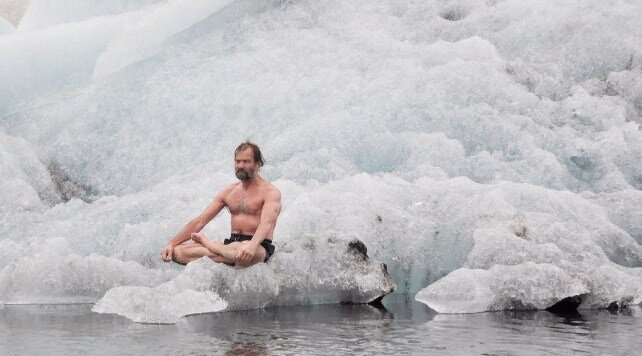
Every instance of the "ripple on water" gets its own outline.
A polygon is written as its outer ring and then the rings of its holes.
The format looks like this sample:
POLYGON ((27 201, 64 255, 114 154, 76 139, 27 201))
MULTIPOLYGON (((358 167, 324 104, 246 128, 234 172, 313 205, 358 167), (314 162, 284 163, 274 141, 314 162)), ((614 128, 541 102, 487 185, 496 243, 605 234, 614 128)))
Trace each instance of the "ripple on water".
POLYGON ((455 353, 496 354, 524 354, 541 353, 565 355, 572 351, 590 354, 631 354, 642 348, 642 319, 639 306, 613 315, 605 310, 582 311, 574 315, 557 315, 546 311, 528 312, 502 312, 471 314, 437 314, 423 304, 403 295, 392 295, 384 299, 385 310, 366 305, 333 305, 289 307, 195 315, 184 318, 174 325, 143 325, 133 323, 124 317, 92 313, 89 305, 66 305, 44 306, 40 305, 6 306, 0 310, 0 354, 62 353, 71 350, 78 353, 92 353, 98 350, 102 353, 152 353, 209 354, 213 353, 244 354, 250 353, 267 354, 406 354, 451 354, 455 353))

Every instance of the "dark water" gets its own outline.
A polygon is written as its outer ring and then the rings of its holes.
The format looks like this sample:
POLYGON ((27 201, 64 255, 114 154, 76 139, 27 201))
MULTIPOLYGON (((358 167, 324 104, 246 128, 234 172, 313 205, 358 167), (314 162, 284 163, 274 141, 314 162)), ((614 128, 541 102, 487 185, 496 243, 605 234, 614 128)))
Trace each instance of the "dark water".
POLYGON ((438 314, 420 303, 401 295, 392 295, 384 300, 385 310, 366 305, 332 305, 291 307, 197 315, 184 318, 174 325, 154 325, 136 324, 123 317, 93 313, 90 305, 49 305, 5 306, 0 309, 0 354, 197 354, 398 354, 513 354, 517 355, 578 353, 601 355, 632 355, 642 353, 642 312, 639 306, 615 313, 604 310, 581 311, 578 315, 557 315, 547 312, 505 312, 457 315, 438 314))

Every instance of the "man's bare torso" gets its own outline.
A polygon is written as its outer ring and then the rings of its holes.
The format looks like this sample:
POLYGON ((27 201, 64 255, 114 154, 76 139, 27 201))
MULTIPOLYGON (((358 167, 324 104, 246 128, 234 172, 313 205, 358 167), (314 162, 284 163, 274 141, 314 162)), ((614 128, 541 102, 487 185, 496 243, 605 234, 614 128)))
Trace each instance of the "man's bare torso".
MULTIPOLYGON (((271 183, 263 179, 260 184, 244 187, 241 182, 227 186, 223 200, 231 215, 231 227, 232 233, 238 233, 253 236, 259 225, 261 220, 261 214, 267 193, 271 190, 276 189, 271 183)), ((266 237, 271 240, 273 237, 273 228, 266 237)))

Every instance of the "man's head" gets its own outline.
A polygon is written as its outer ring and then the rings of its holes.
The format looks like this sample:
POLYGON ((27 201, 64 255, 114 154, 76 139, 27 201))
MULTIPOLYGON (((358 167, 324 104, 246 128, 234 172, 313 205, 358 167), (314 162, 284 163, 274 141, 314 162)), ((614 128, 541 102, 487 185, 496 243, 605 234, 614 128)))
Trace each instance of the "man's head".
POLYGON ((246 141, 238 146, 235 151, 235 172, 238 179, 242 181, 246 181, 252 178, 264 164, 264 160, 259 147, 250 141, 246 141))

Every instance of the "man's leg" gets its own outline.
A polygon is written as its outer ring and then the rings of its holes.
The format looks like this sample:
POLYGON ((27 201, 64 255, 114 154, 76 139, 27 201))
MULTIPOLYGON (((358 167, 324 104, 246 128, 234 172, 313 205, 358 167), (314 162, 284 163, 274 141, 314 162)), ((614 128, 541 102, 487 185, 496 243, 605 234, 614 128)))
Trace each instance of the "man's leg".
POLYGON ((231 262, 224 262, 227 263, 235 263, 235 265, 242 267, 247 267, 260 262, 264 261, 266 253, 265 249, 261 245, 257 246, 253 259, 249 262, 245 262, 238 260, 238 252, 241 247, 249 241, 238 242, 234 242, 226 245, 219 241, 212 241, 208 239, 203 235, 199 233, 196 233, 192 235, 192 240, 198 244, 205 247, 210 252, 215 255, 217 255, 221 258, 231 262))
POLYGON ((200 258, 204 256, 208 256, 214 261, 220 263, 233 263, 234 261, 212 252, 208 249, 202 245, 197 243, 184 243, 173 248, 172 260, 177 263, 184 265, 192 261, 200 258))
MULTIPOLYGON (((252 260, 248 262, 244 262, 239 260, 237 260, 236 265, 242 267, 248 267, 253 265, 264 261, 265 259, 266 254, 266 250, 260 245, 258 245, 255 250, 253 259, 252 260)), ((238 255, 238 250, 245 244, 249 243, 249 241, 244 241, 236 244, 238 244, 236 251, 238 255)))

